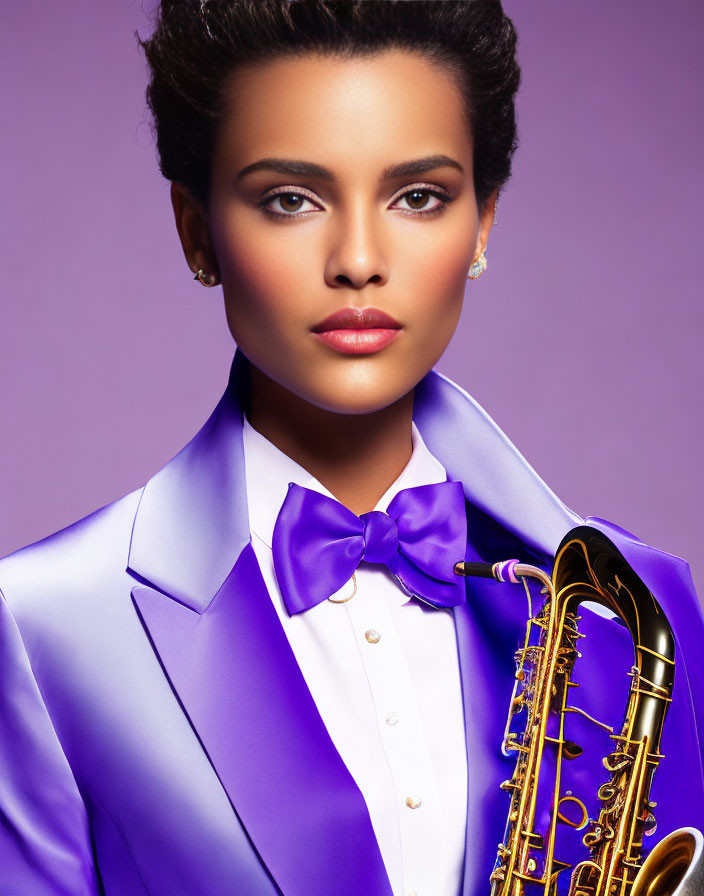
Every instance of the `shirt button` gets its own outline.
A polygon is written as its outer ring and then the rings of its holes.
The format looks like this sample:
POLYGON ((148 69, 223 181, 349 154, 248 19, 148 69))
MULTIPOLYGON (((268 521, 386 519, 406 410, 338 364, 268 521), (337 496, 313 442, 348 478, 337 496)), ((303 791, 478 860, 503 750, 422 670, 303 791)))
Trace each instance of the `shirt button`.
POLYGON ((365 632, 365 636, 366 640, 370 643, 377 643, 380 639, 380 634, 376 629, 370 629, 365 632))
POLYGON ((421 801, 420 797, 410 797, 410 796, 406 798, 406 806, 412 809, 415 809, 421 806, 421 801))
POLYGON ((386 721, 388 725, 394 725, 398 722, 399 718, 399 714, 396 712, 389 712, 386 717, 386 721))

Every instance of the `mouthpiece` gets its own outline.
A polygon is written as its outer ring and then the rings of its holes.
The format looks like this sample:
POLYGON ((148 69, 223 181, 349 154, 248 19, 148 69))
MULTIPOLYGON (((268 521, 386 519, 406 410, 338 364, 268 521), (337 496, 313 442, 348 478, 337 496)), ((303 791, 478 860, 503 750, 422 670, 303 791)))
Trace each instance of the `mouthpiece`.
POLYGON ((494 579, 500 582, 505 582, 518 583, 516 568, 521 561, 514 559, 510 560, 502 561, 493 564, 481 562, 476 562, 460 561, 454 565, 453 570, 456 574, 466 576, 474 576, 494 579))

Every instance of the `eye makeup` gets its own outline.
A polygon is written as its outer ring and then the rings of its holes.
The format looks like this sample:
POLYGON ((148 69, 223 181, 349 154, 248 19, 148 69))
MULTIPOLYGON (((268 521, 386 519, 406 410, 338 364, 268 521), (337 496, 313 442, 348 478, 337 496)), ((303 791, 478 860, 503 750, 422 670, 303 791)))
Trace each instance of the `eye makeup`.
MULTIPOLYGON (((392 200, 392 204, 413 194, 430 195, 442 201, 438 204, 429 209, 400 209, 405 215, 415 217, 433 217, 443 212, 448 205, 455 200, 453 196, 441 188, 427 184, 417 184, 406 188, 392 200)), ((277 212, 267 206, 279 197, 296 197, 317 204, 318 200, 304 189, 289 187, 283 187, 267 193, 256 203, 265 213, 274 218, 281 219, 289 218, 294 219, 299 219, 310 214, 310 210, 306 211, 277 212)))

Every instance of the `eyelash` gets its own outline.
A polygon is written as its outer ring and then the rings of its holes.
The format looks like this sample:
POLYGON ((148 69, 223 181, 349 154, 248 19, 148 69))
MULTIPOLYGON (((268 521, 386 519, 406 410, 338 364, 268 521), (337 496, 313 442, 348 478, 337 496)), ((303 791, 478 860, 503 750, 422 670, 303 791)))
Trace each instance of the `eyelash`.
MULTIPOLYGON (((418 184, 406 190, 398 196, 397 201, 414 192, 426 193, 444 201, 434 208, 425 211, 421 210, 403 210, 405 214, 412 216, 422 216, 433 217, 443 212, 453 199, 447 192, 424 184, 418 184)), ((274 211, 266 206, 279 196, 295 195, 304 198, 311 202, 317 202, 302 189, 288 189, 281 189, 276 192, 268 194, 262 198, 258 204, 266 214, 277 219, 295 219, 306 215, 311 212, 295 212, 287 213, 274 211)))

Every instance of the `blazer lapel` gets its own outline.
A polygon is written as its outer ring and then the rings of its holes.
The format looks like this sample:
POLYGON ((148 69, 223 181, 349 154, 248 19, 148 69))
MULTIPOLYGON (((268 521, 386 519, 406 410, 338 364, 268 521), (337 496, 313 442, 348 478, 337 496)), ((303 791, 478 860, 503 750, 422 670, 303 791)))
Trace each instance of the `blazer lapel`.
POLYGON ((391 896, 391 890, 363 797, 333 745, 298 666, 267 591, 251 543, 247 544, 208 608, 200 614, 154 588, 138 583, 131 593, 166 672, 232 804, 258 852, 280 890, 288 896, 307 896, 313 891, 325 894, 391 896))
POLYGON ((139 580, 132 589, 132 599, 165 672, 250 839, 278 888, 288 896, 308 896, 312 892, 345 896, 393 896, 363 796, 329 736, 277 616, 250 542, 242 440, 241 390, 247 379, 246 359, 237 352, 227 390, 210 418, 190 443, 150 479, 142 493, 133 528, 127 569, 139 580))

